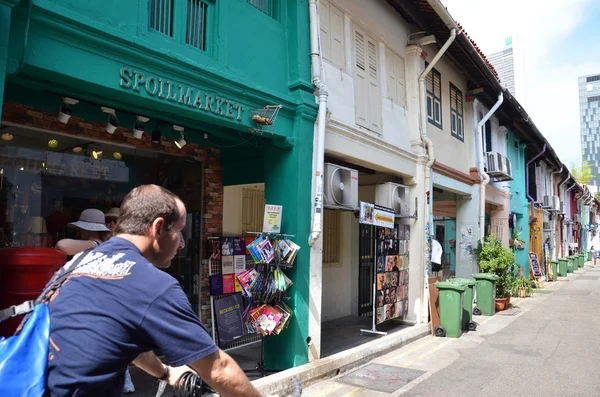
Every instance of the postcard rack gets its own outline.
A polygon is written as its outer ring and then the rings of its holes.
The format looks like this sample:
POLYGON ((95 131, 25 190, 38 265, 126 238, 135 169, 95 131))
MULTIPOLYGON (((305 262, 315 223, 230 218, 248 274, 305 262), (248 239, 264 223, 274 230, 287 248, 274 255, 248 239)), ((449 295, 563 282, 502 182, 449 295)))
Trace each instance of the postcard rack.
POLYGON ((272 249, 272 261, 264 260, 262 264, 254 251, 248 246, 255 263, 255 269, 258 274, 257 281, 251 284, 245 283, 244 276, 237 277, 242 285, 243 294, 246 300, 247 308, 243 318, 248 319, 255 331, 262 334, 260 351, 261 350, 260 360, 253 370, 246 370, 246 372, 259 372, 263 377, 278 370, 269 370, 264 367, 264 340, 266 336, 277 335, 288 326, 294 311, 284 302, 289 299, 287 292, 292 283, 282 270, 292 268, 295 260, 295 255, 300 248, 288 239, 296 236, 282 233, 250 232, 245 234, 257 236, 255 241, 269 241, 267 252, 261 251, 262 259, 271 257, 269 249, 272 249), (274 320, 269 328, 269 317, 273 318, 272 313, 276 313, 277 324, 274 320), (261 319, 265 321, 266 328, 259 328, 262 324, 261 319), (294 251, 290 261, 288 249, 294 251), (278 275, 279 283, 274 281, 274 275, 278 275), (284 316, 278 317, 281 312, 285 312, 284 316), (275 292, 272 287, 278 284, 275 292), (261 283, 257 288, 256 283, 261 283), (267 309, 261 312, 261 308, 267 309))

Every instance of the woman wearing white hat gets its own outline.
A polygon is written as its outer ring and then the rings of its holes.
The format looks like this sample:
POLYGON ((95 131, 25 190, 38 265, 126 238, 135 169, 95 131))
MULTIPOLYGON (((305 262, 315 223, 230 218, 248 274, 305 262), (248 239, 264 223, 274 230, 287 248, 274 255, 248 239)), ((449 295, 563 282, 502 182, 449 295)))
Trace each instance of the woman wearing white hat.
POLYGON ((106 232, 110 232, 110 229, 106 227, 105 220, 105 216, 103 212, 97 209, 85 209, 80 216, 79 221, 70 223, 68 226, 78 228, 80 239, 63 239, 57 242, 56 248, 64 252, 69 256, 74 255, 89 248, 95 247, 102 243, 104 239, 102 237, 106 232))

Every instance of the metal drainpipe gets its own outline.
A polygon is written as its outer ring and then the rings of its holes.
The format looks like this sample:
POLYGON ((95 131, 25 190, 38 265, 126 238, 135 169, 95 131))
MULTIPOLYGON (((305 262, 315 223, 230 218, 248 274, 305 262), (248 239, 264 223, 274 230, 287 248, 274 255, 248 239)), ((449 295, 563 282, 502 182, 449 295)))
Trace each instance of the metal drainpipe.
POLYGON ((544 144, 542 151, 526 164, 525 173, 526 171, 526 189, 527 195, 526 193, 527 198, 530 202, 531 206, 531 216, 529 219, 529 225, 532 222, 535 214, 534 210, 535 206, 535 200, 530 196, 529 191, 529 166, 539 158, 545 153, 547 148, 547 144, 544 144))
POLYGON ((485 124, 502 104, 504 99, 503 93, 502 92, 498 94, 498 99, 495 104, 477 124, 475 131, 475 146, 478 148, 476 152, 478 160, 477 169, 481 180, 480 189, 480 204, 479 219, 480 239, 482 242, 484 237, 485 217, 485 190, 490 181, 490 177, 485 171, 483 156, 482 133, 482 129, 485 124))
MULTIPOLYGON (((562 254, 563 258, 565 256, 565 252, 568 252, 565 247, 565 243, 563 243, 563 239, 566 243, 566 238, 563 232, 564 232, 564 227, 565 227, 564 223, 565 215, 562 215, 561 224, 561 240, 562 254)), ((565 193, 561 194, 561 189, 564 184, 570 179, 570 174, 568 173, 566 178, 559 183, 558 188, 558 196, 560 199, 562 195, 563 201, 562 199, 563 205, 563 210, 566 209, 566 204, 564 198, 564 194, 565 193)))
MULTIPOLYGON (((424 185, 426 193, 430 190, 431 182, 431 167, 435 161, 434 148, 433 143, 427 134, 427 128, 426 91, 425 80, 427 75, 443 55, 455 39, 457 34, 456 28, 450 31, 450 36, 426 68, 421 74, 418 79, 420 107, 420 135, 422 142, 426 145, 428 159, 425 165, 424 176, 424 185)), ((426 263, 424 263, 423 271, 424 279, 423 295, 421 300, 423 304, 421 308, 419 322, 424 322, 427 317, 428 303, 429 299, 428 288, 428 282, 426 268, 426 263)), ((430 194, 429 198, 430 202, 428 203, 427 198, 424 198, 424 214, 426 225, 429 221, 430 211, 433 199, 430 194)), ((425 257, 427 238, 427 233, 431 234, 432 225, 430 225, 429 232, 424 231, 423 239, 421 247, 421 251, 425 257)))
MULTIPOLYGON (((557 221, 557 215, 555 214, 553 215, 552 224, 552 232, 551 232, 554 236, 553 240, 553 244, 551 257, 555 259, 558 257, 557 251, 557 246, 556 242, 557 238, 556 231, 557 221)), ((552 172, 550 175, 551 177, 551 184, 554 185, 554 176, 562 172, 564 168, 562 164, 559 171, 552 172)), ((558 194, 557 197, 559 197, 558 194)), ((554 187, 553 190, 554 192, 554 187)))
MULTIPOLYGON (((572 227, 567 226, 567 237, 565 247, 565 252, 569 254, 569 245, 572 240, 571 239, 572 233, 569 232, 572 231, 572 227)), ((565 190, 563 198, 563 201, 566 201, 567 193, 571 190, 578 186, 576 182, 574 184, 565 190)), ((568 214, 569 218, 568 218, 572 223, 571 214, 568 214)), ((571 212, 574 210, 569 205, 571 212)))
POLYGON ((316 151, 317 160, 315 178, 315 197, 313 205, 313 219, 311 231, 309 238, 309 245, 311 248, 321 235, 322 226, 323 198, 324 159, 325 145, 325 140, 327 117, 327 102, 328 94, 326 86, 322 80, 322 69, 319 38, 317 0, 309 0, 310 30, 310 43, 312 67, 312 74, 313 84, 318 91, 319 105, 318 111, 317 144, 316 151))

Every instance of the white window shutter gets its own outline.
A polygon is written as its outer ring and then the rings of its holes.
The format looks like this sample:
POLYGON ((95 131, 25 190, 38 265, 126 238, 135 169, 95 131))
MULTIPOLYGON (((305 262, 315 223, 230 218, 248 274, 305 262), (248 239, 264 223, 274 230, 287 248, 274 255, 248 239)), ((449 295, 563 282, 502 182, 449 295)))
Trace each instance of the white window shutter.
POLYGON ((341 68, 345 67, 344 46, 344 17, 342 11, 335 7, 330 5, 329 8, 329 14, 330 18, 329 22, 330 32, 330 50, 332 63, 341 68))
POLYGON ((397 87, 398 85, 395 70, 396 72, 395 59, 394 60, 395 54, 386 47, 386 63, 387 85, 387 95, 393 102, 398 103, 397 87))
POLYGON ((327 59, 330 59, 331 54, 330 41, 330 6, 329 2, 325 0, 321 0, 319 3, 320 25, 320 43, 322 56, 327 59))
POLYGON ((370 123, 368 128, 374 131, 379 131, 380 123, 379 121, 380 117, 380 97, 381 95, 379 87, 379 67, 378 46, 376 42, 366 35, 368 59, 368 83, 369 91, 368 95, 369 117, 368 122, 370 123))
POLYGON ((403 58, 396 56, 395 59, 395 73, 397 86, 396 90, 397 102, 400 105, 404 107, 406 99, 405 82, 405 64, 403 58))
POLYGON ((355 99, 356 121, 358 125, 368 128, 368 106, 367 71, 365 48, 365 34, 356 28, 354 30, 354 47, 355 59, 354 66, 355 74, 354 72, 355 99))

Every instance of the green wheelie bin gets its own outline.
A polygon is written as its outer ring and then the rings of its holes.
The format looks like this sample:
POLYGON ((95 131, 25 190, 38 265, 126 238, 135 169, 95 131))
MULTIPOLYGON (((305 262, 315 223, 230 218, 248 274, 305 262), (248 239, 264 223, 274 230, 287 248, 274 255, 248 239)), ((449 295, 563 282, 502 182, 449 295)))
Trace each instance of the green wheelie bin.
POLYGON ((579 261, 580 268, 584 268, 585 262, 585 253, 583 253, 579 255, 580 257, 580 263, 579 261))
POLYGON ((452 278, 447 281, 454 283, 466 285, 467 287, 464 292, 463 307, 462 330, 465 331, 475 331, 477 327, 477 323, 472 320, 473 310, 473 304, 474 290, 476 283, 476 279, 464 278, 452 278))
POLYGON ((496 275, 488 273, 478 273, 471 276, 476 279, 476 297, 477 305, 474 310, 474 314, 478 315, 491 316, 495 314, 496 281, 500 278, 496 275))
POLYGON ((567 275, 567 266, 568 262, 567 258, 560 258, 559 260, 558 258, 559 266, 559 270, 558 272, 561 277, 566 277, 567 275))
POLYGON ((587 261, 591 261, 593 260, 592 256, 592 252, 591 250, 587 250, 587 261))
POLYGON ((567 259, 568 262, 567 267, 567 273, 573 273, 574 269, 575 260, 574 256, 568 256, 567 259))
POLYGON ((439 290, 440 325, 435 328, 434 332, 437 337, 460 337, 462 334, 462 326, 464 293, 467 288, 466 284, 447 282, 438 282, 433 285, 439 290))
POLYGON ((556 260, 552 260, 551 262, 553 278, 552 277, 552 281, 557 281, 558 273, 557 275, 558 269, 558 261, 556 260))
POLYGON ((578 268, 583 268, 583 254, 577 254, 577 260, 578 268))

